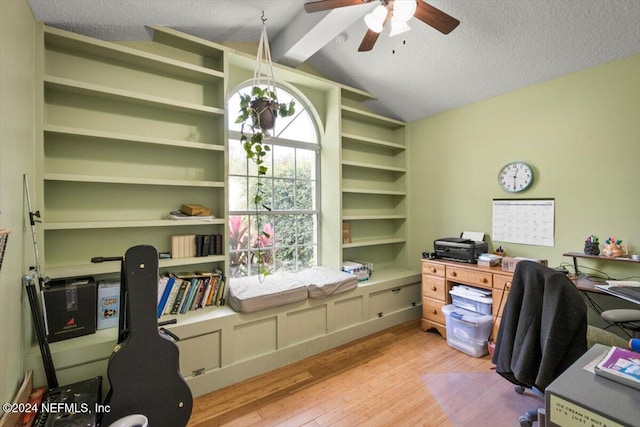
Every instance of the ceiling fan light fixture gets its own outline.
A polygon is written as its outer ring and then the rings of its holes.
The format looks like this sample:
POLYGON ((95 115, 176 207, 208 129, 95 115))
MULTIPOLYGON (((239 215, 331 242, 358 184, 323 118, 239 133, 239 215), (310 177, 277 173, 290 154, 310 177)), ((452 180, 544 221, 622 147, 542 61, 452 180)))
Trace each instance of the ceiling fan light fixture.
POLYGON ((384 22, 386 18, 387 14, 387 9, 383 5, 379 5, 371 12, 365 15, 364 19, 367 26, 370 30, 379 33, 382 31, 384 22))
POLYGON ((391 29, 389 35, 391 37, 395 36, 402 33, 409 31, 411 28, 407 23, 406 21, 401 21, 403 20, 397 19, 395 16, 391 18, 391 29))
POLYGON ((417 8, 417 4, 416 0, 395 0, 393 4, 393 17, 401 21, 406 22, 415 14, 417 8))

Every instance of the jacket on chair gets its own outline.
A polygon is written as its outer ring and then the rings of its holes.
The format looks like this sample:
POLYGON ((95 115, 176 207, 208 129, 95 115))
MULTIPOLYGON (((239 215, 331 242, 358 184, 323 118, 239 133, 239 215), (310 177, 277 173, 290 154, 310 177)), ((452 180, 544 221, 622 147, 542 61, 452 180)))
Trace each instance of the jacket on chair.
POLYGON ((587 350, 587 307, 579 291, 564 274, 530 261, 522 261, 517 264, 509 294, 504 308, 492 361, 496 366, 496 372, 514 384, 542 391, 587 350))

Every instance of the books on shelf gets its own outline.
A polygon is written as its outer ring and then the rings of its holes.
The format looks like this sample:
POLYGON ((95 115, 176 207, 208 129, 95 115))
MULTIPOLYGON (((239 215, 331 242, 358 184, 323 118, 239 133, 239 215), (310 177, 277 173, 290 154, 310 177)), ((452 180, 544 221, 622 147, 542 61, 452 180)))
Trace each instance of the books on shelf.
POLYGON ((596 374, 640 390, 640 353, 634 351, 629 349, 613 346, 599 363, 594 368, 596 374))
POLYGON ((159 296, 157 311, 159 317, 164 314, 184 314, 188 312, 209 306, 220 306, 225 305, 225 281, 224 276, 219 269, 214 272, 203 272, 170 274, 159 281, 158 297, 159 296))

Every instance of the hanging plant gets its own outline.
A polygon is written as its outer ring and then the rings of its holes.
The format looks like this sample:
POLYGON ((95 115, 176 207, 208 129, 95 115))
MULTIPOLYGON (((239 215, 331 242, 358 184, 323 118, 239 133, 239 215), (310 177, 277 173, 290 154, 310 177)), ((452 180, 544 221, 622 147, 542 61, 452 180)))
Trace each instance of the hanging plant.
POLYGON ((272 136, 271 132, 275 126, 276 118, 290 116, 295 113, 295 103, 292 99, 288 104, 278 102, 271 58, 266 28, 264 13, 262 19, 263 24, 261 37, 259 43, 251 90, 249 94, 240 95, 240 108, 235 123, 241 124, 241 136, 240 141, 246 154, 246 158, 252 161, 257 167, 257 184, 252 200, 255 210, 257 233, 254 245, 256 249, 255 261, 258 267, 259 275, 263 276, 269 274, 269 267, 266 262, 264 253, 261 249, 266 241, 271 241, 271 236, 268 230, 262 226, 259 213, 263 210, 271 211, 271 208, 264 203, 264 192, 262 178, 266 175, 268 168, 265 164, 264 158, 271 148, 263 142, 272 136))

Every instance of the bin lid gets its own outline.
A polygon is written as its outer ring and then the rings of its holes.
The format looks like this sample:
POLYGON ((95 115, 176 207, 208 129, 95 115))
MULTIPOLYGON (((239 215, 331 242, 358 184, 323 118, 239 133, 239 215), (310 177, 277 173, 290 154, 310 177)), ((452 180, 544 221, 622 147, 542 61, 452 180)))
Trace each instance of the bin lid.
POLYGON ((454 304, 450 304, 442 307, 441 312, 446 316, 450 316, 453 318, 478 325, 483 323, 492 322, 492 315, 488 314, 481 314, 455 306, 454 304))

